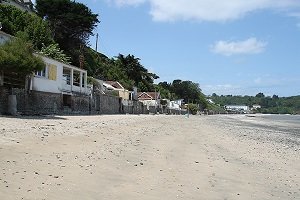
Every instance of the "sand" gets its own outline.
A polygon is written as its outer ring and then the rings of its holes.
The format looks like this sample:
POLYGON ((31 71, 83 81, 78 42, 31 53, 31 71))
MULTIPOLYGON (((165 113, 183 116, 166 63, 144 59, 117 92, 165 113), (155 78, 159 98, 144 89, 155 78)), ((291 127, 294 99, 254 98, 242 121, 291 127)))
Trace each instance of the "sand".
POLYGON ((267 127, 252 126, 245 117, 219 116, 192 116, 188 119, 183 116, 147 115, 117 115, 113 116, 72 116, 24 117, 14 118, 0 116, 0 200, 29 199, 47 200, 51 199, 76 200, 100 199, 119 200, 135 200, 214 199, 218 200, 245 199, 300 199, 300 147, 299 137, 290 135, 267 127))

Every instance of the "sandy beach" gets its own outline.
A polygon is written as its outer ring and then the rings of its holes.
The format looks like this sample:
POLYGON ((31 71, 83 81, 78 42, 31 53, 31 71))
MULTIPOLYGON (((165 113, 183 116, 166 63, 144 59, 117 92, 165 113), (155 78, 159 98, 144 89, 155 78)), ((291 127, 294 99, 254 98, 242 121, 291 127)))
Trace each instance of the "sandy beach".
POLYGON ((81 116, 25 117, 15 118, 0 116, 0 200, 34 200, 55 200, 59 199, 86 200, 104 199, 115 200, 135 200, 214 199, 218 200, 245 199, 300 199, 300 144, 299 127, 293 127, 294 134, 287 134, 290 124, 281 124, 282 129, 272 129, 272 124, 262 124, 261 120, 255 117, 237 116, 192 116, 188 118, 181 116, 151 115, 116 115, 112 116, 81 116))

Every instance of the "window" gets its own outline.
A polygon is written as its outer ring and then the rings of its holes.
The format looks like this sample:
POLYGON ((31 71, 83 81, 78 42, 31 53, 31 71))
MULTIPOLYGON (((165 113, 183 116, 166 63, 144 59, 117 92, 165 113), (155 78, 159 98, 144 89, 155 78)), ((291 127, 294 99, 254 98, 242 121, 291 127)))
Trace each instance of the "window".
POLYGON ((82 87, 85 87, 86 83, 85 82, 85 73, 82 73, 82 87))
POLYGON ((80 72, 79 71, 75 71, 74 69, 73 76, 73 85, 76 86, 80 86, 80 72))
POLYGON ((71 83, 70 84, 71 73, 71 69, 64 67, 63 68, 63 82, 64 80, 65 84, 70 85, 71 83))
POLYGON ((36 76, 38 76, 48 78, 47 75, 46 70, 47 72, 47 64, 46 66, 43 70, 39 71, 36 72, 36 76))

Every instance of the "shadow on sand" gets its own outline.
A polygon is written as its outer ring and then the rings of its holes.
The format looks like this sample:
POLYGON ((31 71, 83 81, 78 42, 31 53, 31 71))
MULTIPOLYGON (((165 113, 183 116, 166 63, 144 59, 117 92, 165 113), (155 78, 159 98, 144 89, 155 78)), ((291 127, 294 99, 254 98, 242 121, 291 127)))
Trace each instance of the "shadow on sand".
POLYGON ((0 119, 3 118, 17 118, 22 119, 39 120, 47 119, 52 120, 66 120, 68 119, 63 117, 63 116, 47 115, 19 115, 15 116, 7 115, 0 115, 0 119))

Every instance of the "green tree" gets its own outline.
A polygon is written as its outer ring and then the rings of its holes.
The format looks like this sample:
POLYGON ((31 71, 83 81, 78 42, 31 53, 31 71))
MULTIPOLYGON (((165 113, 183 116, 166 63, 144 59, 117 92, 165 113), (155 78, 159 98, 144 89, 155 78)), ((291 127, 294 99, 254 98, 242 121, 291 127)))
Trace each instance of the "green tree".
POLYGON ((44 45, 39 53, 40 54, 44 55, 59 61, 68 64, 70 64, 70 57, 66 56, 66 54, 64 54, 63 50, 60 49, 58 45, 59 44, 49 44, 51 45, 47 46, 44 45))
POLYGON ((38 15, 44 19, 49 23, 52 30, 55 41, 59 44, 61 48, 71 56, 73 64, 78 65, 79 61, 79 55, 83 53, 82 47, 88 44, 88 40, 91 35, 93 35, 93 31, 99 22, 98 18, 98 14, 94 14, 88 7, 81 3, 69 0, 36 0, 36 8, 38 15))
POLYGON ((169 91, 169 95, 171 100, 178 99, 183 99, 187 103, 198 104, 200 109, 205 109, 208 105, 208 103, 205 96, 202 92, 198 83, 195 83, 191 81, 183 81, 179 79, 172 81, 172 83, 162 82, 161 82, 157 85, 165 90, 169 91))
POLYGON ((45 63, 43 62, 41 58, 38 57, 33 55, 33 45, 20 39, 14 39, 11 41, 7 42, 4 44, 0 46, 0 70, 5 73, 12 73, 12 72, 16 73, 21 76, 25 76, 35 71, 41 70, 45 67, 45 63))
POLYGON ((200 102, 200 97, 202 94, 201 90, 198 83, 193 83, 195 82, 190 81, 174 80, 171 87, 171 91, 175 93, 179 98, 183 98, 185 102, 189 102, 198 103, 200 102))
POLYGON ((2 31, 15 36, 21 37, 32 43, 35 49, 41 49, 43 45, 50 45, 54 42, 50 28, 47 22, 43 21, 41 18, 34 14, 29 13, 16 8, 14 6, 4 5, 0 4, 0 20, 2 24, 2 31))
POLYGON ((260 98, 264 98, 266 96, 264 94, 260 92, 261 93, 256 94, 256 96, 254 97, 260 98))
POLYGON ((130 55, 130 54, 125 57, 124 55, 120 54, 116 57, 115 63, 120 69, 124 71, 128 78, 134 82, 134 85, 131 86, 137 86, 140 90, 141 91, 153 91, 154 89, 154 81, 155 79, 159 78, 156 74, 148 72, 148 70, 140 63, 140 59, 135 57, 134 55, 130 55))
POLYGON ((159 85, 154 85, 156 91, 159 92, 160 92, 161 99, 168 99, 173 100, 172 97, 171 92, 167 89, 166 89, 160 85, 158 84, 159 85))
POLYGON ((193 104, 191 103, 189 104, 188 105, 188 109, 191 114, 196 115, 199 110, 199 108, 197 104, 193 104))

